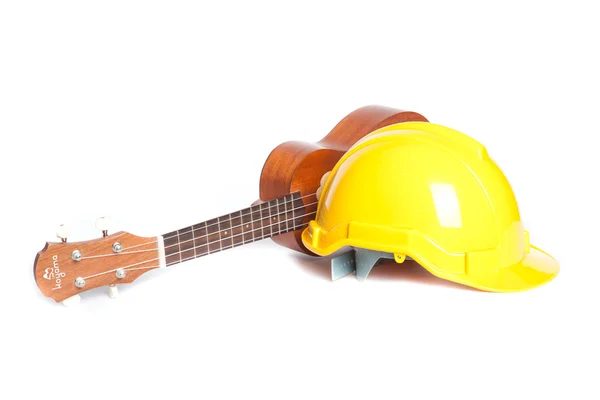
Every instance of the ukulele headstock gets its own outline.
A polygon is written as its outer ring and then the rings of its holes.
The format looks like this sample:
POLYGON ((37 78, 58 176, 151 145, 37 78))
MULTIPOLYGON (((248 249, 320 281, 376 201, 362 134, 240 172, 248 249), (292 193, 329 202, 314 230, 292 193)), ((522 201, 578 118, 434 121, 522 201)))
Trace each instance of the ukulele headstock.
POLYGON ((109 286, 109 297, 116 297, 116 284, 130 283, 146 272, 164 266, 164 249, 162 237, 140 237, 124 232, 119 232, 108 236, 103 229, 104 236, 98 239, 79 242, 67 242, 64 230, 59 230, 57 236, 62 237, 62 242, 47 242, 44 248, 37 254, 34 264, 34 276, 37 284, 44 295, 60 302, 68 299, 72 302, 77 302, 80 293, 99 287, 109 286))

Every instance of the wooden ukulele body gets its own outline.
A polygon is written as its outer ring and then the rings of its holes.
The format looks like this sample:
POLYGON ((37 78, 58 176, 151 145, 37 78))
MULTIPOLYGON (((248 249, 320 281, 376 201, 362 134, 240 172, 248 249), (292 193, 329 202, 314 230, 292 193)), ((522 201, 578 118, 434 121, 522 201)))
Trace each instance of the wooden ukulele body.
MULTIPOLYGON (((379 106, 367 106, 358 109, 348 115, 337 124, 326 137, 315 143, 311 143, 295 141, 286 142, 276 147, 269 155, 263 167, 260 179, 260 201, 268 201, 292 193, 298 192, 303 196, 302 200, 306 208, 316 209, 314 194, 319 187, 321 177, 327 172, 331 170, 346 151, 359 140, 369 133, 382 127, 397 123, 412 121, 421 121, 428 122, 426 118, 417 113, 379 106)), ((303 244, 301 238, 302 229, 272 237, 276 243, 294 250, 313 255, 303 244)), ((313 218, 306 216, 304 222, 308 223, 313 218)))

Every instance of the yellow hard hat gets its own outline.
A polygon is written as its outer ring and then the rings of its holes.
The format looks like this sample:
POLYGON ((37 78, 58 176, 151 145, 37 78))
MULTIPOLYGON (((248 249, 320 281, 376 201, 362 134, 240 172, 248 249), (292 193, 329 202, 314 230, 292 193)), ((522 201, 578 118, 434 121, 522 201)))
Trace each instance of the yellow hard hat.
POLYGON ((488 291, 506 292, 526 290, 550 281, 559 273, 559 265, 551 256, 530 244, 528 232, 524 230, 514 194, 504 174, 489 157, 484 146, 464 134, 442 126, 423 122, 409 122, 389 126, 371 133, 355 144, 338 162, 324 184, 316 216, 302 234, 303 244, 317 255, 329 255, 346 246, 394 254, 394 260, 400 263, 409 256, 438 277, 488 291))

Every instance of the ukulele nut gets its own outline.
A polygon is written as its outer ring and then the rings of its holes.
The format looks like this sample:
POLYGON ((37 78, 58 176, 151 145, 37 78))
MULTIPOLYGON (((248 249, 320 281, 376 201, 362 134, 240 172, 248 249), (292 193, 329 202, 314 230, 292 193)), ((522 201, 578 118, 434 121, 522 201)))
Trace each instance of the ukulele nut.
POLYGON ((80 261, 82 259, 82 255, 81 251, 77 250, 74 250, 71 255, 72 259, 75 261, 80 261))
POLYGON ((120 253, 123 249, 122 245, 118 242, 115 242, 112 246, 112 248, 113 252, 118 253, 120 253))
POLYGON ((126 275, 126 270, 125 270, 121 268, 121 269, 116 270, 115 274, 118 279, 123 279, 126 275))
POLYGON ((77 288, 81 288, 85 287, 86 283, 86 281, 85 279, 81 277, 77 277, 74 282, 74 284, 77 288))

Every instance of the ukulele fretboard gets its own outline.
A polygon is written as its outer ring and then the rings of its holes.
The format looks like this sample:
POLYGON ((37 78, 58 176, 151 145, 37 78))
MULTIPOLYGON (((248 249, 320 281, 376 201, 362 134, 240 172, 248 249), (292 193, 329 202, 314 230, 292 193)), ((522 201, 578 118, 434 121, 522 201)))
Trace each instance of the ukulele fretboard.
POLYGON ((299 192, 266 202, 175 231, 163 235, 166 261, 167 266, 172 265, 206 255, 257 241, 263 239, 303 228, 307 225, 305 217, 309 216, 307 210, 313 210, 312 217, 317 205, 305 205, 299 192))

